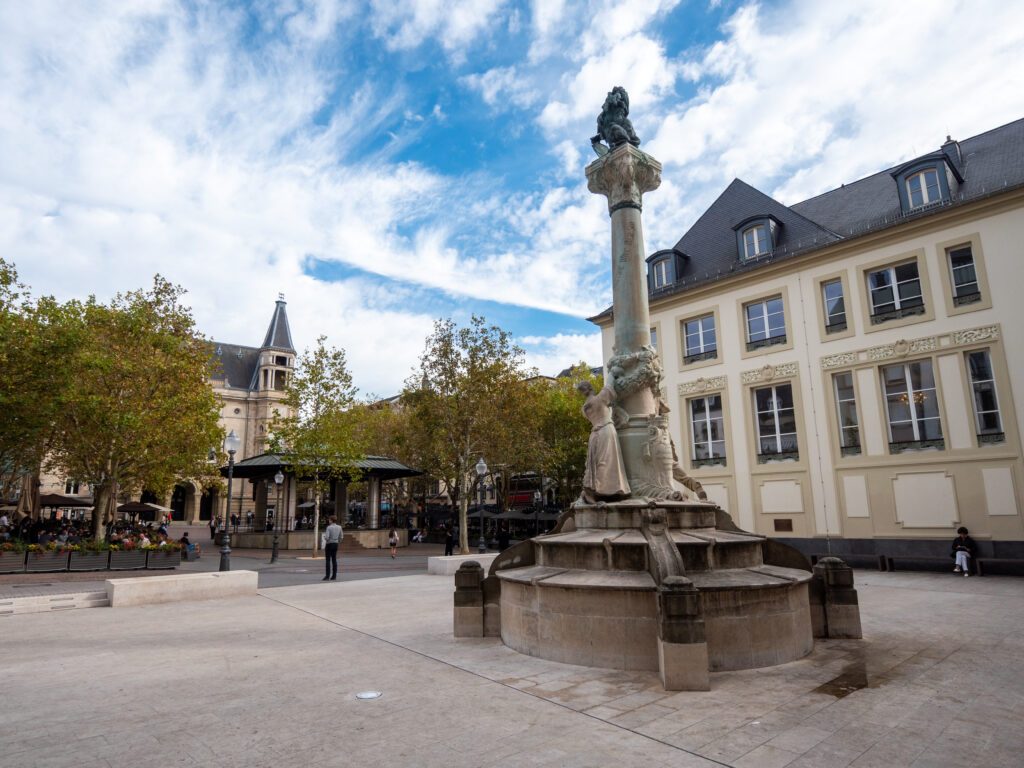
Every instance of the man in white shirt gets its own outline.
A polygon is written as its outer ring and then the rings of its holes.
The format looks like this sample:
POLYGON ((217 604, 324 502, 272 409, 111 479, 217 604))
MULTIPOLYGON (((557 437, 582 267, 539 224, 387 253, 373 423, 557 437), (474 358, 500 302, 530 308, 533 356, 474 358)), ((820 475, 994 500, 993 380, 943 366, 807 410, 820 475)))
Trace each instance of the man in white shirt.
POLYGON ((337 554, 340 543, 343 538, 343 532, 342 527, 338 524, 335 516, 329 517, 329 524, 325 530, 324 537, 325 564, 326 570, 324 580, 336 580, 337 576, 337 554))

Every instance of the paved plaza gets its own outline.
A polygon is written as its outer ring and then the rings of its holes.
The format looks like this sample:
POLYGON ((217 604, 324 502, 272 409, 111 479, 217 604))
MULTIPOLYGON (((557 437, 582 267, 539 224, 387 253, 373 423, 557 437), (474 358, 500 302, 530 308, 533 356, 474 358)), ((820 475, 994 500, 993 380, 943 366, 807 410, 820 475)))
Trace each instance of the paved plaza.
POLYGON ((653 674, 619 672, 564 665, 515 654, 493 639, 452 639, 451 626, 452 577, 418 575, 261 589, 258 597, 131 608, 100 608, 0 617, 0 676, 5 694, 0 722, 0 763, 6 768, 100 768, 184 766, 307 767, 376 764, 399 766, 811 766, 1020 767, 1024 756, 1024 580, 1000 577, 964 579, 942 574, 857 572, 865 641, 819 641, 811 657, 773 669, 713 674, 711 693, 666 693, 653 674), (356 692, 382 691, 376 700, 356 700, 356 692))

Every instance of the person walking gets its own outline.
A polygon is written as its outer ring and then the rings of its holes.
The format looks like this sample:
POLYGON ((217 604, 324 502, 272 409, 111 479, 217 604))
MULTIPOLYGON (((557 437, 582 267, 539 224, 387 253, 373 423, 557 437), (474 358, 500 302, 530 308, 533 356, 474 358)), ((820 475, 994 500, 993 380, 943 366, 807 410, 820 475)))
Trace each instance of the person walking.
POLYGON ((337 555, 340 543, 343 538, 343 532, 342 527, 338 524, 336 516, 331 516, 327 527, 324 532, 325 574, 324 580, 336 580, 338 567, 337 559, 337 555))
POLYGON ((389 532, 388 542, 392 559, 396 558, 399 540, 396 528, 392 528, 389 532))
POLYGON ((453 555, 453 553, 455 542, 455 536, 452 528, 448 527, 446 530, 444 555, 449 556, 453 555))
POLYGON ((210 534, 211 541, 214 541, 216 537, 217 523, 217 519, 215 515, 211 514, 211 518, 209 522, 210 534))

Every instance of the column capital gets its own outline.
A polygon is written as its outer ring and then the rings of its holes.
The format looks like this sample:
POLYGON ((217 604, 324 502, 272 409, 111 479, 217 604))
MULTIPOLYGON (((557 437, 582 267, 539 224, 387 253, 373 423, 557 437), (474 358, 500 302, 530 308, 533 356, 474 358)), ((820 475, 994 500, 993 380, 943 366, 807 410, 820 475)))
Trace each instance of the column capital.
POLYGON ((641 209, 643 193, 655 190, 660 186, 662 166, 658 161, 630 144, 624 144, 599 158, 589 165, 585 171, 588 181, 588 189, 595 194, 601 194, 607 197, 610 214, 621 208, 632 208, 641 209))

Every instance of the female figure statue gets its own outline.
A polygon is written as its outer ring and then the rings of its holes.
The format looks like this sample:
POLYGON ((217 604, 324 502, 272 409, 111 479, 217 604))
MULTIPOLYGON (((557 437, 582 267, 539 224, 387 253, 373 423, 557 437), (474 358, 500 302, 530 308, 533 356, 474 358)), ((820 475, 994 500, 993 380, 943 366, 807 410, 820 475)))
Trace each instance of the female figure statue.
POLYGON ((577 388, 586 398, 583 408, 583 413, 593 426, 588 443, 588 451, 581 498, 584 502, 593 503, 602 500, 615 500, 630 497, 630 488, 626 474, 616 429, 612 417, 613 403, 616 398, 614 386, 614 376, 611 372, 601 391, 595 394, 592 385, 585 380, 577 384, 577 388))

